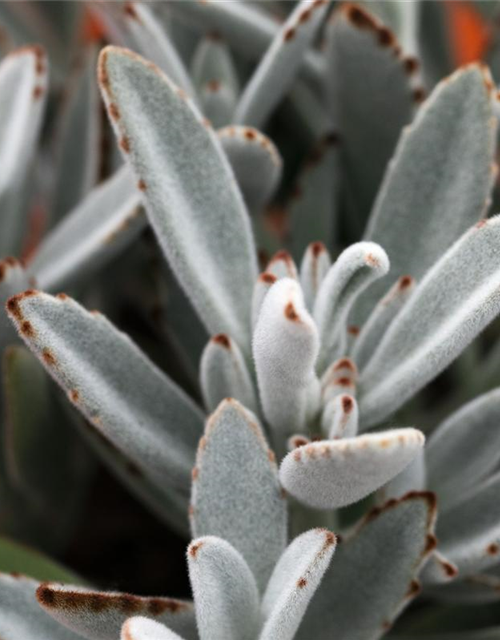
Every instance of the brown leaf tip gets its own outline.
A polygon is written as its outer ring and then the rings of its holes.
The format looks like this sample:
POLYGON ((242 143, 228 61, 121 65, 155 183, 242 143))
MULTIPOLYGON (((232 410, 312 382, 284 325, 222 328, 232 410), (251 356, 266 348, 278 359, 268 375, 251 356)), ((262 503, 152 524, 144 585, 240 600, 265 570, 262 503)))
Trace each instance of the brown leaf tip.
POLYGON ((277 277, 273 274, 268 272, 264 272, 259 275, 259 281, 263 282, 263 283, 271 285, 275 283, 277 279, 277 277))
POLYGON ((296 33, 296 29, 292 27, 290 27, 284 32, 283 37, 284 42, 288 42, 290 41, 294 38, 296 33))
POLYGON ((415 89, 414 88, 413 95, 412 93, 414 102, 418 103, 418 104, 423 102, 426 98, 426 92, 424 88, 423 87, 419 87, 415 89))
POLYGON ((360 7, 356 5, 347 5, 345 8, 345 12, 348 19, 356 26, 363 29, 376 29, 377 27, 376 22, 370 14, 360 7))
POLYGON ((440 563, 442 567, 444 572, 448 577, 452 578, 457 576, 458 574, 458 568, 454 565, 449 562, 445 561, 440 561, 440 563))
POLYGON ((358 336, 360 332, 360 327, 355 325, 351 325, 347 327, 347 330, 348 334, 354 337, 358 336))
POLYGON ((326 531, 325 540, 325 544, 327 547, 333 545, 337 543, 337 539, 336 535, 332 532, 330 531, 326 531))
POLYGON ((126 2, 123 8, 124 13, 129 17, 140 22, 136 11, 134 6, 132 2, 126 2))
POLYGON ((43 583, 37 588, 36 595, 37 599, 40 604, 46 607, 51 608, 55 605, 56 599, 55 594, 47 583, 43 583))
POLYGON ((403 276, 399 279, 398 286, 400 290, 404 290, 408 288, 414 284, 414 280, 412 276, 408 275, 404 275, 406 276, 403 276))
POLYGON ((333 371, 337 371, 346 369, 353 372, 353 373, 357 373, 357 368, 355 364, 352 359, 348 358, 342 358, 335 362, 333 367, 333 371))
POLYGON ((344 413, 348 414, 353 410, 354 406, 354 401, 352 397, 348 395, 344 395, 341 400, 342 408, 344 412, 344 413))
POLYGON ((212 337, 212 342, 224 348, 229 350, 231 348, 231 344, 230 339, 226 334, 221 333, 216 335, 212 337))
POLYGON ((303 577, 301 577, 297 582, 297 587, 300 589, 302 589, 306 587, 307 585, 307 580, 303 577))
POLYGON ((203 545, 203 542, 200 542, 196 543, 192 543, 189 547, 188 552, 191 557, 196 558, 197 554, 199 550, 203 545))
POLYGON ((316 241, 318 242, 313 242, 310 246, 310 248, 312 253, 315 258, 319 257, 322 253, 326 253, 327 250, 325 246, 322 242, 316 241))
POLYGON ((296 311, 294 306, 292 302, 288 302, 286 306, 285 307, 285 317, 290 320, 296 322, 300 319, 298 314, 296 311))

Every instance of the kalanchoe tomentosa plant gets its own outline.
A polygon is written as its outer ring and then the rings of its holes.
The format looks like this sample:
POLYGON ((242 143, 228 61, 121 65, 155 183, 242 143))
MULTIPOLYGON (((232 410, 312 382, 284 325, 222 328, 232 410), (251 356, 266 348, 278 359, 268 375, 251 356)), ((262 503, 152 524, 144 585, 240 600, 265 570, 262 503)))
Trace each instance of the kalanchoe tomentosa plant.
MULTIPOLYGON (((8 576, 0 576, 0 634, 9 638, 84 638, 240 640, 331 638, 350 640, 410 636, 392 627, 401 610, 422 592, 422 602, 488 602, 498 598, 500 547, 497 438, 498 390, 494 389, 452 413, 432 433, 424 450, 424 432, 405 424, 424 427, 418 393, 455 360, 500 312, 500 217, 488 217, 496 173, 497 95, 489 70, 479 63, 463 67, 439 83, 423 104, 425 75, 412 54, 418 54, 418 2, 402 8, 373 2, 374 10, 389 19, 401 40, 376 17, 356 5, 332 7, 324 0, 303 0, 277 25, 265 12, 240 3, 165 3, 157 9, 138 3, 95 6, 116 45, 101 50, 97 79, 125 164, 54 229, 26 266, 26 277, 37 279, 32 289, 10 288, 6 311, 24 341, 86 419, 88 439, 120 478, 171 527, 194 538, 187 553, 194 602, 149 598, 8 576), (50 295, 56 286, 69 285, 85 263, 111 259, 110 238, 124 248, 145 224, 141 203, 171 269, 185 294, 179 310, 189 328, 201 322, 210 339, 199 358, 200 404, 99 312, 90 312, 66 294, 50 295), (261 129, 285 99, 320 148, 289 204, 288 229, 271 234, 266 212, 289 160, 261 129), (173 43, 177 26, 194 53, 190 75, 173 43), (233 55, 261 59, 242 86, 233 55), (354 524, 351 505, 368 497, 372 507, 354 524), (279 248, 273 258, 258 260, 258 249, 279 248), (349 230, 344 243, 337 223, 342 220, 349 230), (200 27, 210 36, 198 39, 200 27)), ((197 335, 177 326, 172 328, 182 351, 197 335)))

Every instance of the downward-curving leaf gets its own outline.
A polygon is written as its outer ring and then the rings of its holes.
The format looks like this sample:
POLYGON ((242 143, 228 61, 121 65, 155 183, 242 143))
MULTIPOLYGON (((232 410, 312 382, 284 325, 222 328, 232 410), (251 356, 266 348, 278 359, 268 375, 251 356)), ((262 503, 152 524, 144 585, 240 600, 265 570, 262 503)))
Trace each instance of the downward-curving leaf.
POLYGON ((432 494, 424 493, 409 494, 399 501, 391 501, 384 507, 370 514, 354 535, 346 539, 337 547, 334 559, 310 604, 296 638, 302 640, 376 640, 384 635, 403 607, 407 605, 419 592, 419 583, 415 580, 423 560, 436 543, 431 534, 435 515, 435 501, 432 494))
POLYGON ((36 592, 39 582, 19 575, 9 575, 0 573, 0 636, 6 640, 46 640, 81 640, 81 636, 61 626, 40 609, 36 599, 36 592))
MULTIPOLYGON (((176 2, 171 5, 173 11, 197 28, 205 34, 209 31, 215 32, 223 36, 233 49, 245 57, 252 60, 259 60, 268 48, 278 32, 279 27, 274 20, 256 7, 241 3, 209 1, 205 2, 176 2)), ((324 64, 321 56, 309 50, 304 56, 303 71, 309 78, 317 81, 322 78, 324 71, 324 64)))
POLYGON ((2 169, 0 176, 0 204, 2 233, 0 239, 0 255, 19 254, 26 225, 25 209, 27 183, 41 125, 47 89, 47 59, 42 48, 37 45, 19 49, 4 57, 0 65, 0 165, 2 169))
POLYGON ((227 155, 249 209, 254 212, 259 212, 272 198, 281 178, 283 162, 278 150, 269 138, 252 127, 230 126, 219 130, 218 134, 224 150, 227 155))
POLYGON ((225 400, 209 419, 204 437, 200 442, 195 469, 193 473, 192 508, 192 526, 194 536, 213 535, 223 537, 241 553, 252 570, 260 588, 264 588, 274 565, 285 547, 287 532, 287 520, 286 503, 280 489, 274 455, 269 448, 255 416, 234 400, 225 400))
POLYGON ((165 72, 174 83, 186 91, 191 97, 195 99, 195 92, 188 73, 174 46, 170 41, 166 31, 156 17, 153 11, 147 4, 140 2, 125 2, 124 19, 129 31, 141 54, 154 63, 165 72))
POLYGON ((265 622, 258 640, 292 640, 298 628, 310 601, 320 584, 324 574, 329 565, 336 546, 336 539, 334 534, 325 529, 314 529, 303 534, 293 540, 280 559, 274 570, 263 598, 262 609, 265 622))
MULTIPOLYGON (((365 10, 355 5, 347 4, 336 11, 327 28, 327 51, 330 106, 335 118, 335 125, 342 134, 341 152, 347 185, 356 208, 356 213, 362 223, 366 220, 377 191, 402 129, 411 119, 414 98, 409 76, 417 70, 418 62, 412 58, 404 58, 394 35, 387 27, 365 10)), ((382 242, 379 235, 377 242, 382 242)))
POLYGON ((358 501, 367 496, 399 473, 409 464, 422 448, 425 438, 421 432, 412 428, 404 428, 330 441, 320 441, 304 445, 289 453, 280 465, 280 479, 285 490, 305 504, 318 509, 331 509, 345 506, 358 501))
POLYGON ((302 0, 295 8, 275 36, 252 76, 246 85, 235 111, 234 119, 236 123, 262 127, 291 85, 296 74, 299 70, 304 58, 305 53, 311 44, 317 32, 325 15, 329 4, 328 0, 302 0))
MULTIPOLYGON (((476 64, 457 72, 439 85, 419 112, 411 127, 402 135, 371 214, 365 235, 366 239, 382 243, 392 264, 390 276, 393 280, 407 274, 419 280, 433 264, 464 231, 484 214, 488 205, 494 177, 493 165, 496 135, 496 123, 492 108, 492 82, 488 71, 476 64)), ((363 320, 374 303, 391 283, 384 278, 364 299, 360 312, 363 320)))
POLYGON ((178 387, 149 361, 129 338, 117 330, 103 315, 90 313, 68 297, 59 298, 36 292, 29 291, 9 300, 8 311, 21 336, 75 405, 95 427, 98 432, 138 466, 141 473, 161 490, 168 492, 169 487, 187 492, 197 442, 202 429, 203 414, 178 387))
POLYGON ((449 508, 455 503, 460 502, 465 492, 471 489, 492 473, 500 460, 500 390, 498 388, 479 397, 461 408, 436 428, 429 440, 426 449, 426 458, 428 481, 428 487, 437 492, 443 508, 449 508))
POLYGON ((189 574, 193 592, 200 640, 255 640, 260 622, 258 589, 253 575, 241 554, 225 540, 212 536, 208 536, 193 541, 188 549, 189 574))
POLYGON ((305 431, 308 407, 308 393, 312 386, 320 387, 314 369, 319 347, 318 333, 315 324, 305 306, 300 286, 295 280, 285 277, 275 283, 265 297, 261 307, 254 333, 253 350, 261 402, 264 414, 271 427, 275 446, 280 456, 284 451, 284 443, 288 437, 297 432, 305 431))
POLYGON ((144 191, 143 197, 153 227, 176 275, 210 333, 228 332, 246 352, 250 336, 250 316, 253 285, 257 276, 256 256, 248 217, 227 159, 214 132, 202 122, 202 117, 191 102, 156 68, 130 51, 108 46, 100 54, 99 71, 102 91, 122 149, 130 162, 144 191))
POLYGON ((60 624, 62 629, 67 628, 84 638, 91 640, 116 640, 119 636, 122 625, 131 615, 141 615, 164 623, 174 631, 182 635, 185 640, 195 640, 197 636, 192 602, 160 597, 141 597, 125 593, 97 591, 85 588, 46 582, 41 584, 36 591, 36 596, 40 605, 46 613, 43 617, 49 619, 48 614, 60 624))
POLYGON ((103 184, 97 187, 70 213, 51 232, 42 243, 29 266, 29 272, 34 275, 38 286, 45 290, 53 290, 84 279, 101 267, 129 244, 145 226, 146 220, 140 202, 140 193, 133 181, 130 171, 125 165, 103 184))
POLYGON ((410 299, 391 324, 361 376, 360 412, 365 426, 376 424, 388 416, 444 369, 500 311, 500 255, 498 251, 500 240, 500 216, 479 223, 462 236, 433 267, 417 287, 410 299))
POLYGON ((122 628, 121 635, 121 640, 183 640, 179 635, 166 628, 165 626, 147 618, 136 616, 126 621, 122 628))

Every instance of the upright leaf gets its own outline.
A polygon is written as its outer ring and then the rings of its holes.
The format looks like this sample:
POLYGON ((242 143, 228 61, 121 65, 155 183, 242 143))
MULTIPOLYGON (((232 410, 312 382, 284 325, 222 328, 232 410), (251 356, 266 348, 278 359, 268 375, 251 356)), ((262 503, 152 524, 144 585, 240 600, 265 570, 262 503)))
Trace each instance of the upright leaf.
POLYGON ((360 380, 360 413, 365 427, 375 424, 388 416, 444 369, 500 311, 500 257, 498 250, 500 239, 500 216, 479 223, 460 238, 433 267, 417 287, 410 299, 389 327, 373 356, 362 373, 360 380))
POLYGON ((244 350, 248 350, 252 291, 257 274, 256 256, 248 217, 226 157, 214 132, 203 123, 202 117, 191 102, 156 67, 127 50, 109 46, 101 52, 99 66, 101 88, 124 155, 129 160, 144 191, 143 196, 152 225, 176 275, 211 334, 223 332, 232 336, 244 350))
POLYGON ((234 400, 225 400, 209 419, 204 437, 200 442, 195 469, 193 473, 192 508, 192 527, 194 536, 213 535, 222 537, 232 544, 243 556, 253 572, 260 588, 264 588, 274 565, 285 547, 287 532, 287 519, 286 504, 280 488, 274 455, 268 446, 255 416, 234 400))
MULTIPOLYGON (((457 72, 440 83, 418 114, 411 126, 403 133, 377 198, 366 229, 365 238, 382 244, 388 253, 391 264, 390 277, 394 280, 403 275, 409 275, 419 280, 452 243, 487 211, 495 172, 493 165, 496 135, 496 122, 492 108, 492 81, 488 71, 479 65, 472 65, 457 72)), ((377 299, 381 296, 391 283, 385 278, 363 298, 360 316, 364 319, 377 299)))

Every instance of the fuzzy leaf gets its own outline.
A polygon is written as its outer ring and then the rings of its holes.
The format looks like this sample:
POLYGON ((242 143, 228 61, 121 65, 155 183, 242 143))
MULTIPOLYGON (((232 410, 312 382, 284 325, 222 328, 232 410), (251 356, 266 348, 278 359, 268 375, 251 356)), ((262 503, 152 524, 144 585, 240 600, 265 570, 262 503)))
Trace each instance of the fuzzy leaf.
POLYGON ((321 24, 329 5, 328 0, 302 0, 295 8, 276 34, 249 81, 246 85, 235 111, 234 119, 235 123, 262 127, 292 84, 295 76, 299 70, 305 53, 311 44, 321 24))
POLYGON ((332 640, 376 640, 385 634, 392 622, 400 612, 418 593, 420 584, 415 580, 423 560, 435 544, 435 538, 431 534, 435 513, 435 501, 431 493, 409 494, 399 501, 392 501, 382 508, 369 515, 353 535, 342 540, 335 553, 335 557, 310 605, 297 635, 297 640, 332 640))
POLYGON ((275 447, 280 454, 287 438, 294 433, 303 431, 306 425, 308 396, 309 388, 320 384, 313 371, 319 348, 317 329, 305 306, 300 286, 296 281, 289 278, 282 278, 273 285, 263 301, 254 334, 253 350, 261 403, 266 420, 272 428, 275 447))
POLYGON ((142 231, 146 222, 140 202, 140 191, 135 187, 129 168, 124 166, 105 182, 97 187, 70 213, 61 222, 43 241, 29 267, 29 272, 36 276, 37 285, 44 290, 52 290, 72 284, 100 268, 128 245, 142 231))
POLYGON ((437 534, 440 541, 440 551, 453 563, 457 566, 461 576, 475 574, 500 562, 500 502, 498 498, 500 487, 500 472, 495 475, 476 487, 465 496, 452 508, 440 514, 437 530, 437 534))
POLYGON ((336 546, 336 539, 334 534, 325 529, 314 529, 303 534, 296 538, 284 552, 274 570, 266 590, 262 604, 262 610, 265 621, 259 640, 292 640, 298 628, 310 601, 319 586, 325 572, 328 568, 336 546))
POLYGON ((124 624, 120 636, 122 640, 183 640, 179 635, 171 631, 164 626, 154 621, 143 617, 137 616, 127 620, 124 624))
POLYGON ((200 640, 255 640, 260 623, 259 596, 257 585, 250 569, 240 553, 225 540, 212 536, 207 536, 193 541, 188 549, 189 574, 193 592, 200 640))
POLYGON ((314 442, 298 448, 287 455, 280 466, 280 479, 285 489, 292 495, 309 506, 321 509, 331 509, 345 506, 358 501, 371 493, 395 476, 409 464, 423 446, 425 438, 421 432, 412 428, 405 428, 337 440, 314 442))
POLYGON ((62 299, 41 293, 28 291, 9 300, 8 309, 11 318, 18 328, 21 336, 75 405, 107 440, 138 465, 144 475, 161 490, 168 492, 169 486, 186 491, 196 446, 202 427, 203 414, 178 387, 148 360, 131 340, 116 329, 103 315, 90 313, 66 296, 62 299))
POLYGON ((33 580, 23 576, 0 574, 0 636, 6 640, 61 640, 81 640, 81 636, 76 634, 61 626, 43 612, 38 605, 35 595, 39 582, 33 580))
POLYGON ((45 612, 62 625, 62 629, 66 628, 89 640, 116 640, 125 621, 132 615, 140 615, 152 618, 169 626, 172 630, 181 634, 184 640, 193 640, 197 638, 194 613, 192 603, 180 600, 158 597, 141 597, 124 593, 97 591, 85 588, 46 582, 38 587, 36 594, 39 603, 45 612))
MULTIPOLYGON (((457 72, 440 84, 420 111, 409 129, 402 135, 371 214, 365 235, 366 239, 382 243, 391 261, 391 279, 407 274, 419 280, 452 243, 484 214, 488 206, 495 172, 492 171, 496 136, 496 123, 492 109, 491 79, 487 70, 477 65, 473 65, 457 72)), ((364 320, 374 303, 391 283, 385 278, 363 298, 361 314, 364 320)))
POLYGON ((185 90, 191 97, 195 99, 195 91, 187 71, 175 48, 170 41, 166 31, 155 16, 153 11, 148 5, 141 2, 127 2, 125 9, 125 22, 141 54, 162 69, 175 84, 185 90))
POLYGON ((266 267, 266 273, 273 274, 277 279, 286 278, 291 278, 298 281, 298 273, 296 265, 291 255, 285 250, 278 250, 273 256, 266 267))
POLYGON ((258 212, 270 201, 280 181, 282 172, 283 162, 278 150, 270 139, 255 129, 248 127, 230 126, 217 131, 224 150, 227 155, 247 205, 251 211, 258 212))
POLYGON ((252 326, 255 328, 264 299, 272 285, 278 280, 277 276, 269 272, 265 272, 260 274, 255 285, 252 300, 252 326))
POLYGON ((331 265, 331 258, 324 244, 320 242, 314 242, 308 246, 304 256, 300 268, 300 281, 306 305, 309 310, 312 310, 319 288, 331 265))
POLYGON ((98 182, 101 157, 101 103, 95 75, 95 68, 97 53, 94 47, 89 47, 85 52, 84 64, 80 67, 72 80, 68 97, 61 109, 59 134, 61 138, 57 153, 57 172, 54 190, 54 200, 51 207, 50 220, 52 224, 56 223, 83 199, 98 182))
MULTIPOLYGON (((392 155, 402 129, 411 119, 414 101, 409 75, 417 69, 417 60, 403 58, 399 45, 390 30, 370 14, 359 6, 348 4, 336 11, 327 28, 327 51, 330 106, 335 118, 335 124, 342 133, 341 151, 349 192, 356 205, 356 214, 364 222, 368 216, 386 167, 392 155), (369 100, 367 96, 377 97, 369 100)), ((379 234, 377 241, 386 247, 379 234)))
POLYGON ((366 321, 363 325, 360 332, 355 341, 350 355, 360 370, 364 367, 375 350, 388 327, 392 321, 413 293, 415 288, 415 280, 410 276, 402 276, 389 290, 383 298, 379 301, 366 321))
POLYGON ((500 459, 500 389, 496 389, 479 397, 459 409, 436 428, 429 440, 426 450, 426 459, 428 475, 428 486, 438 494, 442 507, 448 508, 462 499, 464 493, 471 489, 491 474, 497 466, 500 459))
POLYGON ((38 46, 20 48, 4 57, 0 65, 0 165, 2 169, 0 180, 0 210, 2 214, 2 231, 0 239, 0 255, 19 254, 26 225, 25 211, 27 182, 41 127, 47 89, 47 59, 42 48, 38 46))
POLYGON ((496 217, 481 222, 464 234, 443 256, 427 274, 386 332, 373 356, 362 373, 360 380, 361 393, 360 402, 360 411, 365 427, 375 424, 388 416, 437 375, 462 352, 465 348, 500 311, 500 257, 498 250, 500 239, 500 217, 496 217))
POLYGON ((208 412, 213 412, 223 399, 230 397, 236 399, 252 412, 257 413, 259 409, 254 383, 242 354, 236 343, 224 334, 219 334, 210 340, 203 353, 200 365, 200 382, 205 406, 208 412))
MULTIPOLYGON (((269 47, 279 31, 279 27, 273 18, 260 11, 255 7, 240 3, 208 1, 203 3, 187 2, 177 2, 172 4, 172 9, 188 22, 205 34, 211 31, 219 34, 227 40, 231 48, 252 60, 259 60, 269 47)), ((324 62, 317 53, 310 51, 305 52, 302 69, 307 77, 317 81, 321 79, 324 72, 324 62)))
POLYGON ((152 225, 175 273, 210 333, 228 332, 246 351, 250 333, 250 308, 253 285, 257 275, 256 257, 248 216, 226 157, 214 132, 203 124, 202 117, 189 100, 158 70, 128 50, 108 46, 100 55, 99 69, 102 92, 112 119, 117 107, 120 118, 113 121, 118 139, 139 180, 144 180, 144 199, 152 225))
POLYGON ((322 428, 330 440, 341 438, 351 438, 357 435, 358 429, 358 422, 359 412, 356 400, 352 395, 346 394, 339 394, 330 400, 325 407, 322 417, 322 428))
POLYGON ((193 479, 192 500, 192 527, 194 536, 213 535, 223 537, 241 553, 252 570, 261 590, 265 586, 273 567, 286 545, 287 527, 286 503, 281 492, 274 455, 269 448, 255 416, 234 400, 225 400, 208 420, 204 438, 200 442, 193 479))
POLYGON ((349 313, 358 296, 377 279, 382 277, 389 271, 389 262, 384 249, 375 243, 369 242, 361 242, 352 245, 343 251, 322 281, 315 302, 313 310, 313 316, 318 328, 321 340, 321 349, 317 367, 321 374, 334 359, 344 354, 346 343, 346 324, 349 313))

